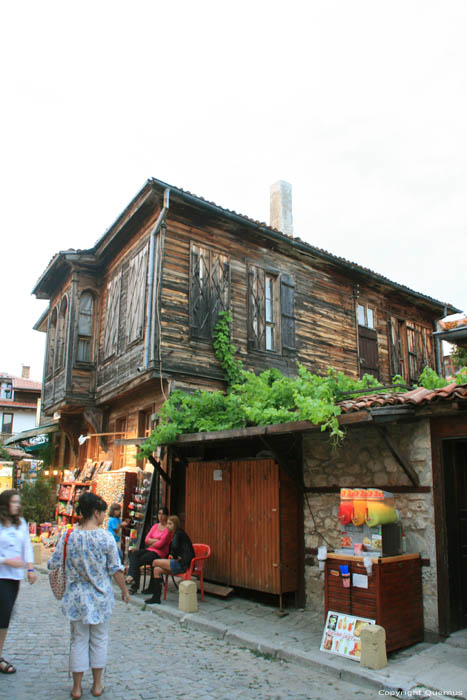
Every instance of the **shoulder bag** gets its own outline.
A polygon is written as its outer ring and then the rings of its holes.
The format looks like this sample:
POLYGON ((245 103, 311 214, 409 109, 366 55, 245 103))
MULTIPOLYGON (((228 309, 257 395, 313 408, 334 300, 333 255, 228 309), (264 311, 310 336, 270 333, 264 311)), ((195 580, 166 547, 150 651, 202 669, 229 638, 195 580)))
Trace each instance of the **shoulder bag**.
POLYGON ((59 600, 63 599, 66 587, 66 572, 65 568, 67 544, 68 539, 71 533, 71 529, 69 529, 65 536, 64 545, 63 561, 59 568, 49 571, 49 582, 54 596, 59 600))

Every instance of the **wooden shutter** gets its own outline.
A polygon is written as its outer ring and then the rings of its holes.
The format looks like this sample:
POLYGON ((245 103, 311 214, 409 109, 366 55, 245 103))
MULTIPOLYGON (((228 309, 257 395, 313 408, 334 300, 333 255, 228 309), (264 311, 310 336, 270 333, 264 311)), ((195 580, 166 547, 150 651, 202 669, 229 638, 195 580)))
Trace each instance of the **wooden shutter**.
POLYGON ((147 283, 146 277, 147 271, 147 258, 148 250, 146 245, 143 249, 130 260, 128 275, 127 306, 127 337, 128 343, 132 343, 142 337, 143 331, 145 312, 146 291, 147 283))
POLYGON ((105 359, 117 352, 118 343, 120 295, 121 287, 121 271, 109 282, 107 289, 107 297, 103 344, 103 354, 105 359))
POLYGON ((294 299, 294 288, 295 286, 293 278, 287 274, 282 274, 280 281, 281 320, 282 348, 291 351, 296 351, 295 330, 294 299))
POLYGON ((209 339, 211 330, 210 324, 209 305, 209 250, 192 244, 191 250, 190 291, 190 332, 193 337, 209 339))
POLYGON ((359 376, 362 377, 366 374, 370 374, 379 379, 378 345, 377 344, 377 332, 373 329, 359 325, 358 328, 359 354, 360 365, 359 376))
POLYGON ((230 306, 230 267, 228 257, 210 250, 210 297, 209 304, 210 314, 211 336, 218 319, 219 312, 228 310, 230 306))
POLYGON ((407 343, 408 368, 409 372, 409 381, 413 382, 418 379, 418 365, 417 342, 417 332, 415 327, 406 325, 407 343))
POLYGON ((265 345, 265 275, 264 270, 257 267, 251 266, 248 270, 248 345, 249 349, 264 349, 265 345))
POLYGON ((388 333, 390 346, 391 364, 391 376, 398 374, 402 375, 403 369, 401 362, 400 351, 400 340, 398 336, 398 323, 397 319, 390 318, 388 321, 388 333))
POLYGON ((230 305, 230 267, 228 257, 215 251, 192 244, 191 249, 190 294, 190 332, 193 337, 210 340, 220 312, 228 310, 230 305))

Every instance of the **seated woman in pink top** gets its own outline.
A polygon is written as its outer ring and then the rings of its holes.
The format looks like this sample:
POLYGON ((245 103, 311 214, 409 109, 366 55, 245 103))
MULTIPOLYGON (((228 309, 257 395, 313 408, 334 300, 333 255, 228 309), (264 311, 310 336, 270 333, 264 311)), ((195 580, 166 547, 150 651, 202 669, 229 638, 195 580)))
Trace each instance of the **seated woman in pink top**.
POLYGON ((140 566, 151 563, 154 559, 166 558, 168 556, 169 548, 172 538, 172 534, 167 527, 167 517, 169 513, 167 508, 163 507, 158 510, 158 521, 149 531, 145 538, 146 549, 132 550, 129 555, 129 569, 126 583, 130 586, 129 591, 133 594, 138 591, 140 580, 140 566))

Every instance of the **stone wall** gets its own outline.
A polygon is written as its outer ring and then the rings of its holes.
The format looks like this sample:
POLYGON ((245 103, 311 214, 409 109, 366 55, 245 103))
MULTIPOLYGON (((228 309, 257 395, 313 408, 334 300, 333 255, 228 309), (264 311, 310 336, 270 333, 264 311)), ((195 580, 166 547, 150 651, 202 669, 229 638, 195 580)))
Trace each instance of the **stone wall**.
MULTIPOLYGON (((305 436, 303 452, 304 478, 305 486, 374 487, 397 485, 410 485, 409 479, 373 425, 349 429, 341 445, 334 449, 325 433, 313 433, 305 436)), ((433 498, 431 493, 395 494, 395 506, 399 510, 406 541, 406 551, 419 553, 430 560, 430 566, 422 568, 424 616, 425 629, 430 632, 438 633, 437 594, 433 498)), ((308 607, 324 609, 324 574, 319 571, 318 562, 310 550, 326 543, 329 549, 338 547, 340 529, 337 517, 340 498, 338 493, 320 494, 309 493, 305 499, 304 511, 306 557, 305 564, 305 581, 308 607)), ((430 427, 428 418, 416 422, 387 426, 388 434, 419 475, 421 486, 432 486, 430 427)))

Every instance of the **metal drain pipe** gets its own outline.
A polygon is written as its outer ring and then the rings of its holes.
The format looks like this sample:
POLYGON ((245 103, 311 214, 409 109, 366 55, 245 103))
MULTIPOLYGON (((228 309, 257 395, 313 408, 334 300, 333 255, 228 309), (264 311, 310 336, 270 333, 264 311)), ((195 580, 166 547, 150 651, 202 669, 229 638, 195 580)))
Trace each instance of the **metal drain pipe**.
POLYGON ((146 310, 146 317, 145 334, 143 367, 138 369, 141 371, 147 370, 149 366, 150 347, 150 343, 152 335, 153 319, 154 280, 155 262, 155 248, 156 236, 164 221, 168 211, 170 203, 170 188, 165 188, 164 195, 163 207, 155 224, 151 232, 150 238, 149 255, 148 288, 148 292, 146 310))

